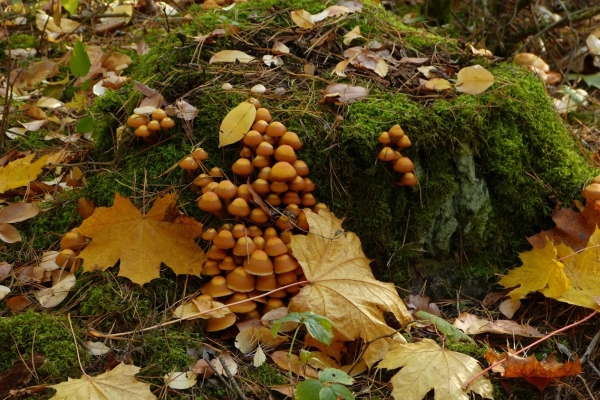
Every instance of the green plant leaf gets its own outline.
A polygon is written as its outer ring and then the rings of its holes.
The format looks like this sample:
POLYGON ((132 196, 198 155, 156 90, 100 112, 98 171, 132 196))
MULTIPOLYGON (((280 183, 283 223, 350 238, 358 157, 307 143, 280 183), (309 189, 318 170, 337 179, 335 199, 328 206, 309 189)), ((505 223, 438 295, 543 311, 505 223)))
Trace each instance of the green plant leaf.
POLYGON ((323 387, 319 393, 319 400, 336 400, 340 397, 345 400, 354 400, 354 397, 351 391, 346 387, 338 384, 334 384, 334 385, 323 387))
POLYGON ((311 379, 307 379, 299 384, 296 388, 296 400, 314 400, 320 398, 320 392, 322 388, 322 385, 320 381, 311 379))
POLYGON ((299 323, 299 324, 303 322, 303 319, 301 313, 293 312, 292 313, 288 313, 285 317, 279 319, 273 322, 274 324, 271 329, 271 331, 274 337, 276 337, 283 323, 288 322, 294 322, 299 323))
POLYGON ((82 42, 76 39, 75 45, 72 52, 70 62, 70 69, 72 74, 77 77, 83 77, 87 75, 91 67, 91 63, 88 55, 82 42))
POLYGON ((332 328, 333 326, 332 322, 328 319, 322 316, 313 313, 309 313, 309 315, 305 318, 303 322, 311 336, 320 342, 329 345, 331 344, 333 336, 332 328))
POLYGON ((343 371, 335 368, 327 368, 318 372, 318 377, 321 382, 332 382, 339 383, 345 385, 350 385, 354 383, 354 379, 343 371))
POLYGON ((61 0, 61 4, 70 15, 76 14, 75 13, 79 5, 79 1, 77 0, 61 0))
POLYGON ((445 335, 452 342, 458 342, 462 340, 468 341, 475 344, 475 341, 470 337, 459 330, 451 324, 441 318, 423 311, 419 311, 415 314, 418 319, 423 320, 429 321, 435 325, 437 329, 445 335))
POLYGON ((91 116, 87 116, 82 118, 77 122, 75 130, 78 133, 85 133, 92 132, 94 129, 95 122, 93 118, 91 116))

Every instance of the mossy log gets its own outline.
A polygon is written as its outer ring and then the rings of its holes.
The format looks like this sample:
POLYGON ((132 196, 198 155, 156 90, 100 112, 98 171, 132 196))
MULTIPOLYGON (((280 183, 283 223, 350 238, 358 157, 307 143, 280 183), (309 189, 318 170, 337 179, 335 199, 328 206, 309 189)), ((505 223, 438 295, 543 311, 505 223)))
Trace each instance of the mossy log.
MULTIPOLYGON (((190 9, 194 21, 162 38, 130 73, 132 78, 160 91, 169 103, 181 98, 199 108, 199 116, 190 124, 178 123, 167 143, 149 147, 126 131, 120 136, 117 148, 113 148, 116 128, 123 123, 140 98, 130 87, 99 97, 92 111, 98 122, 95 134, 97 159, 117 159, 117 170, 94 175, 88 182, 85 194, 102 205, 111 205, 115 190, 126 196, 140 196, 145 175, 149 193, 184 188, 186 176, 178 169, 165 173, 198 143, 212 155, 206 165, 223 167, 227 173, 238 156, 240 145, 218 148, 219 123, 228 111, 250 96, 249 88, 261 82, 269 91, 259 99, 273 117, 298 134, 305 145, 298 154, 311 168, 310 178, 317 184, 316 197, 344 220, 346 229, 357 233, 378 277, 416 291, 424 284, 438 296, 454 295, 457 290, 480 296, 494 280, 494 272, 502 272, 517 261, 517 252, 528 248, 525 237, 551 225, 550 214, 555 203, 570 204, 594 170, 557 115, 542 83, 531 73, 511 63, 490 62, 462 51, 458 42, 404 26, 396 17, 379 7, 366 4, 362 12, 327 21, 308 31, 295 28, 288 12, 302 8, 315 14, 326 7, 317 1, 252 0, 229 11, 190 9), (384 79, 367 70, 354 70, 345 79, 331 74, 347 46, 342 44, 343 35, 358 25, 364 37, 388 46, 396 60, 402 57, 427 57, 441 65, 451 65, 456 70, 468 65, 481 64, 494 74, 497 82, 482 95, 422 93, 418 91, 418 72, 412 64, 391 63, 390 72, 384 79), (411 188, 395 186, 396 173, 377 159, 379 133, 399 123, 414 144, 404 154, 415 162, 419 185, 411 188), (371 88, 369 98, 345 106, 321 105, 318 101, 329 83, 344 83, 371 88), (246 64, 208 64, 211 55, 222 49, 241 50, 256 57, 256 61, 246 64), (269 68, 260 60, 278 39, 291 48, 282 67, 269 68), (189 38, 212 32, 217 28, 238 32, 216 37, 198 45, 189 38), (306 63, 316 66, 315 76, 303 73, 306 63), (225 92, 220 86, 228 81, 235 89, 225 92), (285 89, 284 95, 274 95, 277 86, 285 89), (319 38, 324 40, 321 46, 312 46, 319 38), (181 33, 188 35, 182 46, 181 33)), ((181 209, 202 221, 210 219, 195 207, 195 194, 181 190, 181 209)))

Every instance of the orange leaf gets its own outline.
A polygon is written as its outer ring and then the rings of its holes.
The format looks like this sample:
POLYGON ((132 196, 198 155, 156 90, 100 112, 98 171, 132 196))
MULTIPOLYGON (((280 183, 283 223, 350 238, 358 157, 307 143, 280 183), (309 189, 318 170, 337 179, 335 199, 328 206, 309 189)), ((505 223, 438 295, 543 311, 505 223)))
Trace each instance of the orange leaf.
POLYGON ((546 360, 538 361, 533 355, 526 358, 520 357, 509 353, 501 354, 496 354, 493 350, 489 350, 484 357, 492 364, 506 358, 507 360, 503 365, 504 372, 501 374, 505 377, 514 378, 522 377, 542 391, 554 379, 566 376, 577 375, 581 373, 581 367, 579 359, 573 362, 568 362, 564 363, 557 362, 553 354, 546 360))
POLYGON ((161 261, 178 274, 191 274, 199 276, 206 256, 193 239, 202 232, 202 224, 188 216, 180 214, 176 206, 176 194, 171 194, 157 199, 152 208, 146 215, 142 215, 128 199, 116 194, 113 207, 108 208, 104 207, 96 208, 94 214, 85 220, 78 229, 81 234, 93 240, 78 256, 84 260, 84 271, 104 270, 115 265, 120 258, 120 269, 119 276, 124 276, 141 285, 159 277, 161 261))

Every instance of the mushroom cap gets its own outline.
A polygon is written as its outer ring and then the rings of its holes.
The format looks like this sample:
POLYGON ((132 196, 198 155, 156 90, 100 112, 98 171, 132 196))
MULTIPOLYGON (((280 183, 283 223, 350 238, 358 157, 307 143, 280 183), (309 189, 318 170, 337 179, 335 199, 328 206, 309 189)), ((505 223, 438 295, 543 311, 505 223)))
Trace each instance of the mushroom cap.
POLYGON ((250 147, 246 146, 244 146, 240 152, 239 154, 241 158, 251 159, 253 155, 252 149, 250 147))
POLYGON ((286 231, 281 233, 280 238, 282 241, 282 242, 286 244, 286 247, 290 242, 291 244, 291 238, 293 235, 294 234, 290 231, 286 231))
POLYGON ((600 184, 598 183, 592 183, 584 188, 582 195, 589 201, 593 201, 600 200, 600 184))
POLYGON ((262 156, 268 156, 273 155, 275 151, 273 147, 270 143, 262 141, 258 146, 256 149, 256 154, 262 156))
POLYGON ((307 231, 309 230, 309 226, 306 214, 303 212, 301 212, 298 216, 296 220, 297 226, 302 230, 307 231))
POLYGON ((259 146, 263 141, 263 137, 262 133, 258 132, 257 130, 251 129, 251 130, 247 132, 243 139, 243 143, 247 146, 259 146))
POLYGON ((384 132, 381 133, 378 139, 379 143, 384 144, 388 144, 392 141, 390 136, 389 133, 384 131, 384 132))
POLYGON ((234 293, 225 303, 228 307, 231 312, 238 313, 246 313, 256 309, 257 305, 255 301, 247 299, 250 297, 245 293, 234 293), (234 305, 230 305, 230 304, 242 301, 247 300, 243 303, 234 305))
POLYGON ((271 169, 270 165, 269 167, 265 167, 260 170, 257 176, 257 178, 265 180, 268 180, 271 169))
POLYGON ((270 188, 271 192, 273 192, 277 194, 280 194, 286 192, 288 189, 288 184, 284 182, 274 182, 270 184, 270 188))
POLYGON ((397 159, 397 156, 394 151, 393 148, 386 146, 379 152, 378 156, 379 160, 384 161, 393 161, 397 159))
POLYGON ((66 249, 77 250, 85 247, 86 243, 86 238, 78 232, 75 229, 64 234, 60 242, 60 249, 66 249))
POLYGON ((263 141, 264 141, 274 146, 277 144, 277 140, 275 137, 269 136, 266 134, 264 134, 263 137, 263 141))
POLYGON ((146 125, 149 121, 148 117, 144 115, 134 114, 130 115, 127 120, 127 125, 134 128, 137 128, 143 125, 146 125))
MULTIPOLYGON (((268 298, 267 303, 263 306, 262 313, 263 315, 270 311, 271 311, 278 308, 285 307, 285 304, 281 299, 277 298, 268 298)), ((281 292, 285 293, 285 290, 281 292)))
POLYGON ((330 211, 329 210, 328 206, 324 203, 317 203, 313 208, 313 212, 318 214, 320 210, 328 211, 330 211))
POLYGON ((249 274, 262 276, 266 275, 270 275, 274 273, 274 268, 273 263, 265 251, 260 250, 256 249, 250 256, 247 262, 245 262, 244 268, 249 274))
MULTIPOLYGON (((299 266, 299 263, 292 257, 288 253, 279 255, 274 258, 274 272, 277 274, 293 271, 299 266)), ((287 252, 287 246, 286 249, 287 252)))
POLYGON ((252 200, 252 194, 248 188, 249 184, 241 184, 238 188, 237 198, 241 198, 247 201, 247 202, 252 200))
POLYGON ((599 175, 595 177, 594 177, 591 182, 592 183, 599 183, 600 185, 600 175, 599 175))
POLYGON ((151 115, 154 120, 160 121, 168 116, 164 110, 162 109, 158 108, 154 110, 151 115))
POLYGON ((295 227, 293 222, 291 218, 285 215, 282 215, 278 217, 276 221, 276 225, 279 229, 283 231, 287 231, 292 229, 295 227))
POLYGON ((280 122, 276 121, 272 121, 267 128, 265 133, 269 136, 274 137, 279 137, 283 135, 287 130, 285 126, 280 122))
POLYGON ((302 160, 296 160, 292 165, 296 171, 299 177, 300 176, 304 176, 308 175, 309 171, 309 168, 306 163, 302 160))
POLYGON ((201 187, 204 187, 210 183, 214 182, 214 180, 212 177, 205 174, 199 174, 194 180, 194 184, 201 187))
POLYGON ((218 263, 218 266, 221 271, 231 271, 238 267, 238 265, 233 259, 231 256, 226 256, 225 258, 218 263))
POLYGON ((285 286, 292 283, 297 282, 297 275, 295 271, 292 271, 283 273, 277 275, 277 281, 278 285, 283 286, 285 286))
POLYGON ((141 125, 135 129, 134 134, 139 137, 148 137, 150 136, 152 132, 150 131, 146 125, 141 125))
POLYGON ((219 267, 219 263, 217 260, 207 259, 204 264, 202 268, 202 273, 203 275, 214 276, 218 275, 222 272, 220 268, 219 267))
POLYGON ((147 128, 151 131, 157 131, 161 129, 160 122, 157 120, 153 120, 149 122, 148 121, 147 128))
POLYGON ((222 180, 214 190, 214 191, 220 198, 225 200, 229 200, 235 197, 238 189, 236 185, 229 180, 222 180))
POLYGON ((210 170, 208 175, 212 177, 222 177, 224 176, 223 172, 219 167, 215 166, 210 170))
POLYGON ((253 238, 253 242, 255 243, 257 250, 264 250, 264 248, 266 244, 266 242, 264 238, 260 236, 257 236, 253 238))
POLYGON ((270 217, 269 215, 265 213, 266 212, 259 208, 256 208, 251 211, 249 215, 249 219, 253 222, 257 224, 263 224, 269 221, 270 217))
POLYGON ((298 176, 288 183, 289 189, 293 191, 302 191, 305 189, 306 185, 305 179, 300 176, 298 176))
POLYGON ((233 293, 233 291, 227 287, 227 283, 225 277, 219 275, 212 278, 211 281, 202 286, 201 289, 202 294, 207 294, 214 298, 220 297, 227 296, 233 293))
POLYGON ((273 227, 269 227, 267 228, 266 228, 263 234, 263 238, 267 241, 271 238, 275 237, 279 237, 278 236, 277 230, 273 227))
POLYGON ((232 172, 237 175, 242 176, 246 176, 250 175, 254 171, 254 167, 249 159, 245 158, 241 158, 237 160, 236 160, 232 166, 232 172))
POLYGON ((281 200, 279 196, 277 194, 273 193, 269 193, 265 198, 264 200, 270 205, 275 207, 280 205, 281 204, 281 200))
POLYGON ((198 206, 201 210, 209 212, 213 212, 221 210, 223 206, 217 194, 213 192, 208 192, 204 194, 201 197, 198 202, 198 206))
POLYGON ((232 228, 231 232, 234 238, 237 239, 247 236, 247 228, 242 224, 237 224, 232 228))
POLYGON ((273 237, 268 239, 265 245, 265 252, 268 256, 275 257, 279 255, 287 253, 287 247, 285 243, 278 237, 273 237))
POLYGON ((305 183, 305 187, 303 190, 303 192, 311 192, 315 190, 315 185, 310 178, 305 177, 304 179, 305 183))
POLYGON ((269 125, 269 123, 263 120, 257 120, 252 126, 252 130, 254 130, 262 134, 264 134, 269 125))
POLYGON ((213 240, 213 245, 214 245, 222 249, 229 249, 234 247, 236 243, 236 241, 233 236, 231 232, 228 230, 221 230, 213 240))
POLYGON ((192 156, 195 160, 199 161, 203 161, 209 158, 209 154, 202 148, 197 148, 192 152, 192 156))
POLYGON ((251 89, 251 93, 256 94, 263 94, 266 92, 266 88, 265 86, 261 84, 256 84, 258 85, 254 85, 251 89))
POLYGON ((268 156, 266 156, 256 155, 252 161, 253 166, 257 168, 262 168, 270 166, 271 161, 270 160, 268 156))
POLYGON ((200 164, 193 157, 189 156, 186 156, 179 164, 180 167, 186 170, 195 170, 199 168, 200 164))
POLYGON ((202 193, 204 194, 209 192, 213 192, 213 191, 218 185, 218 183, 216 182, 210 182, 202 188, 202 193))
POLYGON ((240 237, 237 241, 232 251, 234 255, 245 256, 250 255, 256 250, 256 246, 253 241, 251 237, 240 237))
POLYGON ((302 211, 298 205, 294 204, 290 204, 286 206, 285 211, 292 214, 295 217, 297 217, 302 211))
POLYGON ((235 198, 230 204, 227 209, 229 213, 237 217, 245 217, 249 215, 251 211, 249 206, 246 200, 242 198, 235 198))
POLYGON ((297 192, 293 191, 287 191, 282 198, 282 202, 287 205, 291 204, 295 204, 297 205, 301 204, 301 200, 297 192))
POLYGON ((207 253, 207 257, 211 259, 217 260, 221 260, 225 258, 227 255, 227 251, 218 247, 213 245, 209 249, 207 253))
POLYGON ((208 229, 202 233, 202 239, 206 241, 211 241, 216 237, 218 233, 216 229, 212 228, 210 228, 208 229))
POLYGON ((397 144, 399 148, 407 148, 412 146, 411 142, 408 136, 405 135, 401 137, 398 140, 397 144))
POLYGON ((76 260, 76 258, 75 251, 71 249, 63 249, 56 255, 55 262, 58 266, 62 267, 66 267, 70 268, 71 267, 75 264, 76 260))
POLYGON ((262 236, 263 233, 261 229, 255 225, 252 225, 248 227, 248 235, 249 237, 254 238, 258 236, 262 236))
POLYGON ((255 277, 245 271, 244 267, 237 267, 232 271, 227 274, 226 280, 228 288, 238 292, 249 292, 254 290, 255 284, 255 277))
POLYGON ((414 173, 409 172, 404 174, 398 183, 399 185, 404 186, 412 186, 417 185, 418 181, 414 173))
POLYGON ((305 207, 310 207, 315 205, 316 203, 316 199, 312 193, 304 193, 301 198, 301 204, 305 207))
POLYGON ((387 133, 388 133, 391 138, 401 138, 403 135, 404 137, 404 132, 400 126, 399 125, 395 125, 389 129, 387 133))
POLYGON ((174 127, 175 123, 175 121, 169 117, 164 117, 160 122, 161 127, 167 129, 174 127))
POLYGON ((298 136, 295 132, 287 131, 280 138, 278 142, 279 145, 287 145, 291 146, 294 150, 299 150, 302 146, 302 144, 298 136))
POLYGON ((285 182, 292 181, 298 174, 296 170, 289 162, 283 161, 279 161, 272 167, 270 172, 269 179, 274 182, 285 182))
POLYGON ((229 83, 227 82, 225 83, 221 86, 222 90, 228 91, 233 89, 233 86, 229 83))
POLYGON ((414 165, 412 161, 407 157, 399 157, 394 163, 393 168, 396 172, 403 173, 413 172, 414 170, 414 165))
POLYGON ((270 185, 268 181, 264 179, 258 178, 252 182, 251 186, 254 191, 259 194, 263 194, 270 193, 270 185))
POLYGON ((261 120, 263 120, 267 122, 271 122, 272 121, 272 117, 268 109, 264 108, 261 107, 256 110, 255 122, 261 120))
POLYGON ((294 149, 290 145, 284 144, 283 145, 279 144, 279 146, 275 149, 274 154, 274 158, 278 161, 284 161, 293 164, 297 159, 294 149))
POLYGON ((205 327, 206 332, 214 332, 226 329, 235 324, 237 320, 236 314, 228 314, 221 318, 216 318, 212 317, 207 320, 206 329, 205 327))
POLYGON ((256 280, 256 290, 263 291, 263 292, 268 291, 274 290, 278 288, 276 275, 274 274, 270 274, 268 275, 258 276, 256 280))

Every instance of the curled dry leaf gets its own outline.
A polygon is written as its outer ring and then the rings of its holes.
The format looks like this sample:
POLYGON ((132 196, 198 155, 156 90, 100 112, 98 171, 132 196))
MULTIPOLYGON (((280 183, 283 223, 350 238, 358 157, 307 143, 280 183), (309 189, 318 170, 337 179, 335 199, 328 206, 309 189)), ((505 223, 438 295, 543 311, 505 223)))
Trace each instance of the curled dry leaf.
POLYGON ((284 65, 283 59, 280 57, 269 55, 264 55, 262 59, 264 63, 268 66, 272 67, 276 67, 284 65))
POLYGON ((9 292, 11 291, 9 287, 2 285, 0 285, 0 300, 4 299, 9 292))
POLYGON ((59 304, 66 298, 68 294, 70 289, 74 286, 76 282, 76 278, 74 274, 69 274, 63 273, 63 278, 56 284, 49 288, 43 289, 35 293, 35 297, 39 302, 42 307, 46 308, 50 308, 55 306, 59 304))
POLYGON ((194 319, 198 318, 207 319, 212 317, 217 318, 221 318, 232 313, 227 307, 222 308, 224 304, 213 300, 209 300, 201 298, 196 298, 189 302, 177 307, 173 313, 174 318, 179 318, 194 319), (205 314, 196 315, 202 312, 205 312, 205 314), (190 316, 195 315, 194 318, 190 316))
POLYGON ((177 117, 182 119, 186 121, 190 121, 194 119, 198 115, 199 111, 196 107, 183 100, 176 100, 175 105, 177 112, 177 117))
POLYGON ((488 361, 491 365, 503 359, 507 360, 502 364, 503 376, 509 378, 523 378, 535 386, 541 391, 545 389, 547 385, 555 379, 566 376, 579 375, 582 371, 579 359, 573 362, 569 362, 561 363, 556 360, 553 353, 548 359, 538 361, 534 355, 524 358, 509 353, 499 354, 490 349, 485 356, 488 361))
POLYGON ((288 341, 288 337, 278 335, 274 337, 270 329, 265 327, 251 327, 243 330, 239 332, 235 339, 235 347, 245 354, 249 354, 260 345, 268 349, 276 348, 279 345, 288 341))
POLYGON ((98 207, 90 218, 85 219, 78 229, 79 233, 92 239, 86 248, 78 256, 84 260, 84 271, 104 270, 115 265, 120 260, 119 276, 124 276, 141 285, 160 276, 160 266, 162 262, 178 274, 190 274, 199 276, 206 256, 193 240, 202 233, 202 224, 190 217, 180 213, 176 206, 176 194, 170 194, 157 199, 150 210, 144 215, 127 199, 116 193, 113 207, 98 207))
POLYGON ((489 321, 463 311, 455 320, 453 325, 467 334, 475 335, 476 334, 485 333, 504 334, 514 336, 537 337, 543 337, 544 335, 534 328, 526 324, 522 325, 510 320, 503 320, 489 321))
MULTIPOLYGON (((264 314, 261 318, 261 322, 266 326, 270 328, 273 326, 273 322, 286 316, 289 312, 287 307, 281 307, 270 311, 264 314)), ((285 332, 289 332, 297 328, 297 322, 290 321, 288 322, 284 322, 280 327, 278 331, 283 333, 285 332)))
POLYGON ((314 23, 312 19, 312 15, 308 12, 304 10, 295 10, 290 13, 290 16, 293 22, 298 26, 305 29, 310 29, 314 27, 314 23))
MULTIPOLYGON (((399 335, 393 335, 394 329, 388 326, 383 316, 383 312, 391 312, 402 326, 413 320, 392 283, 385 283, 376 280, 369 266, 370 261, 364 256, 359 239, 353 232, 346 232, 342 229, 341 222, 331 212, 321 211, 317 214, 309 210, 305 210, 310 229, 308 235, 292 235, 291 249, 299 262, 309 283, 290 301, 289 310, 298 312, 311 311, 330 319, 336 328, 347 340, 361 339, 368 341, 387 335, 401 341, 399 335)), ((389 347, 398 344, 393 340, 381 340, 373 341, 364 357, 367 364, 371 365, 382 358, 389 347)))
POLYGON ((245 101, 241 103, 227 114, 221 123, 219 135, 219 147, 220 147, 235 143, 241 140, 250 129, 254 121, 256 114, 256 109, 253 104, 245 101))
POLYGON ((351 86, 344 84, 334 84, 326 86, 324 93, 324 98, 319 101, 322 103, 326 103, 333 102, 336 104, 350 103, 361 100, 365 99, 369 94, 370 90, 359 86, 351 86))
POLYGON ((490 87, 495 81, 494 76, 482 66, 478 65, 473 65, 475 66, 466 67, 460 70, 457 75, 456 89, 460 92, 474 95, 482 93, 490 87))
POLYGON ((471 50, 474 55, 481 55, 487 58, 489 58, 493 57, 493 53, 490 50, 486 49, 476 49, 473 45, 469 45, 471 50))
POLYGON ((275 41, 273 45, 271 50, 274 54, 278 55, 289 54, 290 50, 285 44, 279 41, 275 41))
POLYGON ((361 27, 357 26, 343 36, 343 43, 346 45, 350 45, 350 44, 354 39, 363 38, 363 37, 360 32, 360 28, 361 27))
POLYGON ((22 221, 36 216, 39 212, 39 208, 37 202, 33 203, 14 203, 7 206, 0 210, 0 240, 1 240, 7 243, 14 243, 22 240, 18 230, 9 224, 22 221))
POLYGON ((463 384, 482 371, 477 361, 468 355, 443 349, 434 341, 430 339, 423 339, 419 342, 400 345, 386 354, 383 360, 379 363, 378 368, 394 369, 402 367, 401 371, 392 377, 391 381, 393 388, 392 396, 397 400, 422 400, 430 390, 434 390, 434 400, 440 400, 452 399, 457 400, 469 400, 471 392, 479 394, 484 398, 493 399, 493 388, 491 382, 482 376, 473 381, 466 391, 463 384))
POLYGON ((183 390, 187 389, 196 385, 197 374, 191 371, 185 372, 172 372, 168 374, 164 375, 164 379, 168 386, 173 389, 179 390, 183 390))
POLYGON ((99 356, 106 354, 112 350, 101 342, 84 341, 83 343, 84 345, 92 355, 99 356))
POLYGON ((222 62, 229 63, 239 62, 242 63, 248 63, 254 60, 256 58, 241 51, 235 50, 223 50, 214 54, 209 61, 209 64, 222 62))
POLYGON ((139 372, 140 367, 121 363, 112 370, 94 377, 88 375, 84 375, 79 379, 75 379, 69 378, 68 382, 64 382, 54 385, 49 386, 57 391, 52 400, 83 399, 117 399, 140 400, 152 400, 156 398, 150 390, 150 384, 137 381, 134 376, 139 372))

